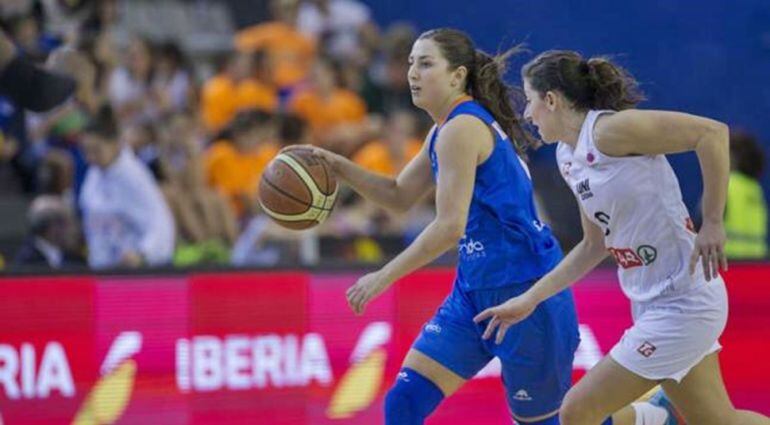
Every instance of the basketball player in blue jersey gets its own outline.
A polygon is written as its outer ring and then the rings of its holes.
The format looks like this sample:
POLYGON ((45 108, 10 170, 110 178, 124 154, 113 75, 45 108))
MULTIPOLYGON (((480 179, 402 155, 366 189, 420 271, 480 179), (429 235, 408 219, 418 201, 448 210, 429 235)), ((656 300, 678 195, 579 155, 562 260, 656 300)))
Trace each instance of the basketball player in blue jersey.
POLYGON ((412 48, 408 78, 414 103, 436 121, 421 151, 395 179, 371 173, 343 157, 315 147, 315 153, 326 160, 339 177, 365 198, 391 209, 405 211, 435 187, 436 193, 436 216, 410 246, 381 269, 362 277, 347 292, 349 306, 360 314, 369 302, 400 278, 430 262, 449 249, 457 245, 459 261, 453 290, 424 328, 403 362, 403 367, 385 400, 385 417, 387 425, 421 425, 445 397, 452 394, 496 356, 501 359, 503 379, 512 416, 519 424, 558 424, 558 412, 564 395, 570 387, 573 357, 579 342, 578 326, 572 294, 568 289, 541 303, 531 317, 512 328, 500 345, 482 339, 484 327, 473 322, 474 315, 511 297, 522 294, 561 260, 563 253, 548 227, 538 219, 533 201, 533 190, 527 168, 518 154, 530 140, 510 102, 509 89, 501 79, 502 65, 513 50, 494 58, 476 50, 468 36, 453 29, 437 29, 422 34, 412 48))

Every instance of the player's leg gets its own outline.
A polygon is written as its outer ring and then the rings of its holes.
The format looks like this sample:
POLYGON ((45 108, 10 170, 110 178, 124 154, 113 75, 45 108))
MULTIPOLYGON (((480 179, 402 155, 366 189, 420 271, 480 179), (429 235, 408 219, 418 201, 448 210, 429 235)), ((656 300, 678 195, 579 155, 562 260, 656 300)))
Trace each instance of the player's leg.
POLYGON ((406 425, 421 425, 424 421, 438 406, 444 398, 452 394, 464 384, 466 380, 426 355, 412 348, 407 355, 394 384, 386 395, 385 402, 385 423, 389 425, 401 424, 406 425))
POLYGON ((693 368, 689 372, 680 383, 673 381, 665 381, 662 385, 669 396, 689 424, 708 425, 714 424, 747 425, 770 425, 770 419, 762 415, 748 411, 735 409, 725 388, 720 369, 717 352, 708 355, 693 368))
POLYGON ((490 361, 492 357, 483 346, 472 320, 474 313, 469 307, 466 296, 463 292, 456 288, 439 309, 435 316, 426 324, 407 356, 394 384, 386 395, 385 404, 385 425, 420 425, 436 408, 445 397, 453 393, 490 361))
POLYGON ((658 384, 658 382, 644 378, 623 367, 609 356, 605 356, 602 360, 587 373, 567 394, 562 405, 560 413, 560 420, 563 425, 584 425, 615 424, 615 417, 620 421, 629 420, 631 412, 625 408, 658 384), (620 413, 612 419, 607 419, 616 412, 620 413))
MULTIPOLYGON (((571 291, 564 291, 542 303, 528 318, 510 328, 501 344, 497 345, 490 341, 493 345, 488 348, 501 359, 502 367, 502 378, 511 414, 516 422, 522 424, 555 425, 559 423, 558 415, 562 401, 571 384, 572 368, 575 352, 579 343, 578 323, 571 291)), ((501 290, 496 294, 508 298, 517 294, 504 294, 505 290, 501 290)), ((495 302, 499 300, 484 300, 479 297, 479 303, 495 302)), ((515 292, 521 288, 511 288, 515 292)))
POLYGON ((616 412, 609 418, 605 420, 602 425, 677 425, 684 424, 684 422, 674 409, 669 399, 663 390, 658 385, 636 401, 616 412))

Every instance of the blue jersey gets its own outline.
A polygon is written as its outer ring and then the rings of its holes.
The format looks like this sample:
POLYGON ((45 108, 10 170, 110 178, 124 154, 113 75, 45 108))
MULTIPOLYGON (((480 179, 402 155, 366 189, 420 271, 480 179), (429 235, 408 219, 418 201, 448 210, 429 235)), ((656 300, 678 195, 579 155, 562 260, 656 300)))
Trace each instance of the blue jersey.
MULTIPOLYGON (((455 106, 448 116, 446 122, 459 115, 473 115, 489 126, 494 136, 494 148, 489 158, 477 167, 475 180, 465 233, 458 245, 458 257, 457 282, 465 290, 496 288, 515 284, 532 282, 552 269, 562 258, 561 249, 548 226, 539 220, 533 201, 533 189, 528 170, 506 135, 490 113, 476 101, 468 100, 455 106)), ((434 179, 438 182, 440 175, 435 146, 441 128, 439 125, 433 132, 429 141, 429 153, 434 179)))

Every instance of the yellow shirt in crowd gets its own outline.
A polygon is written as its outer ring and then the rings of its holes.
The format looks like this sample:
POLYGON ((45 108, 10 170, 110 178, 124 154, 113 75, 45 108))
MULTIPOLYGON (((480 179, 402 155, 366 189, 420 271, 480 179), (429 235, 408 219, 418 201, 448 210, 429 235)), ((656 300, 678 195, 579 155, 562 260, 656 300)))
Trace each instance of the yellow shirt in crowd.
POLYGON ((227 197, 239 217, 246 212, 244 198, 253 199, 257 194, 260 177, 266 166, 277 154, 281 148, 275 143, 268 143, 257 147, 251 152, 239 152, 231 142, 221 140, 216 142, 206 151, 204 161, 206 174, 209 185, 217 189, 227 197))

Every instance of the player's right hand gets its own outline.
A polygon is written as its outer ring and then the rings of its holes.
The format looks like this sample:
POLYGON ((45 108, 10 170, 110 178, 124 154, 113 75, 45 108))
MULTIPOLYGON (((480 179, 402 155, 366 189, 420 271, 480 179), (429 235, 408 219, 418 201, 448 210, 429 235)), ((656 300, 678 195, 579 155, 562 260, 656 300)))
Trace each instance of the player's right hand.
POLYGON ((294 150, 308 150, 315 156, 323 160, 330 166, 332 170, 336 171, 336 167, 338 163, 342 157, 339 155, 330 151, 313 145, 307 144, 299 144, 295 145, 290 145, 285 147, 281 149, 280 153, 287 152, 294 150))
POLYGON ((479 323, 489 318, 491 318, 482 337, 485 340, 490 338, 497 328, 497 334, 495 340, 496 344, 500 344, 503 341, 505 334, 509 328, 525 319, 534 311, 538 304, 525 293, 521 296, 512 298, 505 302, 497 306, 486 309, 474 317, 474 322, 479 323))

